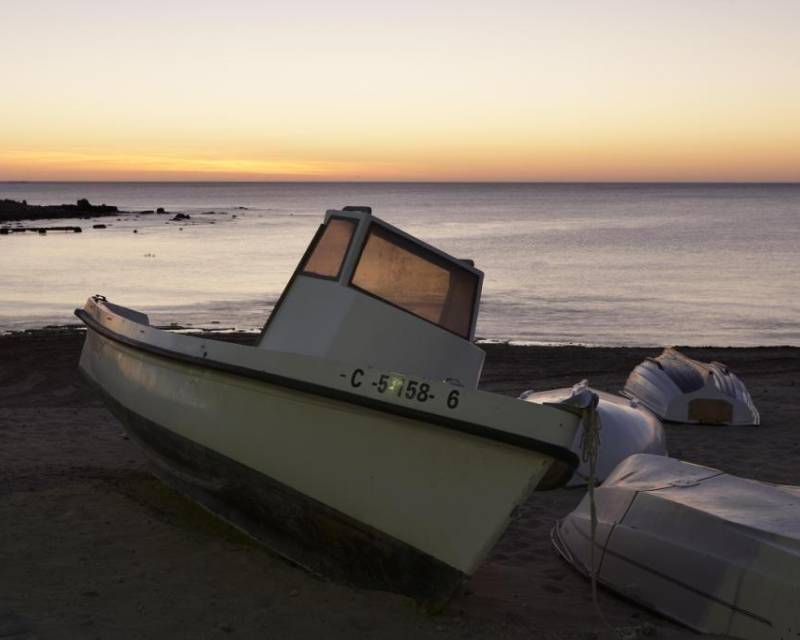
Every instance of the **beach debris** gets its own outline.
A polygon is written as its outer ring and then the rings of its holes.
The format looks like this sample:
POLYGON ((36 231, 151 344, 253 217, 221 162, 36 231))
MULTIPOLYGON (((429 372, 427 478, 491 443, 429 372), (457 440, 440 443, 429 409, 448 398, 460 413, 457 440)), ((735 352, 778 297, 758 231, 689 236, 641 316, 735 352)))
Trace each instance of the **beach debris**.
POLYGON ((155 258, 157 254, 153 253, 146 253, 145 252, 144 257, 149 258, 155 258))
POLYGON ((175 331, 183 331, 187 330, 192 326, 191 323, 181 324, 176 322, 172 322, 166 325, 155 325, 155 328, 162 330, 175 331))
POLYGON ((138 229, 133 229, 133 233, 138 233, 138 229))
POLYGON ((107 228, 107 225, 103 224, 96 224, 91 228, 96 229, 103 229, 107 228))
POLYGON ((179 221, 188 220, 192 217, 188 214, 178 213, 170 220, 175 221, 179 221))
MULTIPOLYGON (((68 323, 64 324, 55 325, 51 324, 43 326, 40 330, 49 331, 68 331, 79 330, 84 329, 82 325, 78 323, 68 323)), ((37 329, 28 330, 34 332, 38 331, 37 329)))
POLYGON ((166 212, 164 208, 163 207, 159 207, 156 209, 156 213, 159 214, 165 214, 166 212))

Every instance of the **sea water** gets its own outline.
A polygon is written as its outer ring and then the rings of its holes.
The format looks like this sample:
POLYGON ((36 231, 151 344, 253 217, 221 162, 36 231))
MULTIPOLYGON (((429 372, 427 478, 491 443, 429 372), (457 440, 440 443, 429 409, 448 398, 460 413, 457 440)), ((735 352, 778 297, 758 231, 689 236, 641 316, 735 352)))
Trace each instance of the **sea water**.
MULTIPOLYGON (((595 345, 800 345, 800 185, 742 184, 228 183, 0 183, 0 198, 26 199, 30 204, 60 204, 83 198, 129 210, 167 209, 170 215, 127 215, 52 223, 82 225, 83 233, 13 234, 0 236, 0 331, 74 322, 72 311, 94 292, 150 314, 153 324, 249 330, 260 329, 327 209, 352 204, 373 206, 373 214, 460 258, 470 258, 486 273, 477 335, 484 338, 546 344, 580 343, 595 345), (176 211, 191 215, 190 221, 170 221, 176 211)), ((25 226, 46 226, 38 220, 25 226)))

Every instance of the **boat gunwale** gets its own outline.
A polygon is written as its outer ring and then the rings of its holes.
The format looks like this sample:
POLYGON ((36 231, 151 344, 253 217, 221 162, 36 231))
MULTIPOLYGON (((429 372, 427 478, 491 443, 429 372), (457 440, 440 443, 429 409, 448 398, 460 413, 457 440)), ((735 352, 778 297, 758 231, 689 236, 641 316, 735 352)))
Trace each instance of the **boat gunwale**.
POLYGON ((87 327, 103 337, 141 351, 163 358, 261 381, 302 392, 309 393, 418 421, 426 422, 458 432, 539 453, 568 464, 574 470, 580 464, 577 455, 569 449, 553 443, 463 420, 398 405, 319 384, 270 372, 199 357, 167 349, 120 334, 101 323, 84 309, 75 309, 74 313, 87 327))

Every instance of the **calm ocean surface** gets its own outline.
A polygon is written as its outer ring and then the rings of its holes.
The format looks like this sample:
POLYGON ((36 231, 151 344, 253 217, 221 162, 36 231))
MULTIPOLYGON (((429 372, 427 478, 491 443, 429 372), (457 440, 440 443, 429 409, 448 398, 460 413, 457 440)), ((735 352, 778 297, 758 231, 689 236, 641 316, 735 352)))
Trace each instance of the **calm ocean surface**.
POLYGON ((162 208, 192 214, 191 223, 167 222, 171 216, 134 216, 54 223, 82 225, 83 234, 14 234, 0 237, 0 331, 76 322, 72 310, 94 292, 151 314, 152 323, 253 330, 260 328, 327 209, 349 204, 372 205, 374 214, 456 256, 471 258, 486 273, 478 336, 534 343, 583 343, 597 345, 800 345, 800 185, 437 184, 261 183, 0 183, 0 198, 24 199, 35 204, 74 202, 81 197, 131 210, 162 208), (92 230, 92 221, 110 225, 106 230, 92 230))

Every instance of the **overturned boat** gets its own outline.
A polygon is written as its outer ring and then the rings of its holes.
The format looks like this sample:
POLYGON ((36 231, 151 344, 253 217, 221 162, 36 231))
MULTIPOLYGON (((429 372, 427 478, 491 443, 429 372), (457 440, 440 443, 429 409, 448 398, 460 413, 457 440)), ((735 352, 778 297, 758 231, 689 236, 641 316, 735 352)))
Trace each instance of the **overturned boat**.
MULTIPOLYGON (((644 454, 628 457, 594 493, 597 513, 594 570, 598 581, 629 598, 701 632, 755 640, 795 637, 800 629, 800 611, 797 607, 797 595, 800 590, 800 488, 777 486, 732 476, 717 470, 664 457, 644 454)), ((586 575, 592 572, 590 502, 588 495, 574 511, 553 528, 553 544, 565 559, 586 575)))
POLYGON ((79 366, 137 442, 152 455, 158 476, 294 562, 318 574, 356 585, 410 595, 430 608, 439 608, 483 559, 506 527, 512 512, 543 479, 567 481, 578 461, 570 449, 579 420, 575 412, 476 390, 485 354, 473 342, 483 274, 468 261, 456 259, 376 218, 367 207, 329 210, 253 347, 166 332, 150 326, 146 315, 94 296, 76 313, 88 328, 79 366))
MULTIPOLYGON (((663 425, 655 415, 636 401, 606 392, 590 389, 584 381, 572 387, 537 392, 528 390, 520 396, 521 400, 549 406, 575 407, 576 396, 587 391, 598 396, 597 410, 599 417, 599 444, 595 465, 595 481, 603 482, 619 463, 629 456, 639 453, 646 453, 665 456, 667 452, 666 442, 663 425)), ((583 459, 584 437, 582 430, 578 430, 571 446, 572 451, 582 460, 569 482, 569 486, 585 485, 589 478, 589 462, 583 459)))
POLYGON ((718 362, 704 363, 691 359, 673 348, 667 348, 657 358, 648 358, 637 366, 628 377, 623 392, 627 397, 635 399, 652 411, 661 419, 673 422, 745 426, 760 424, 759 414, 744 383, 723 364, 718 362))

